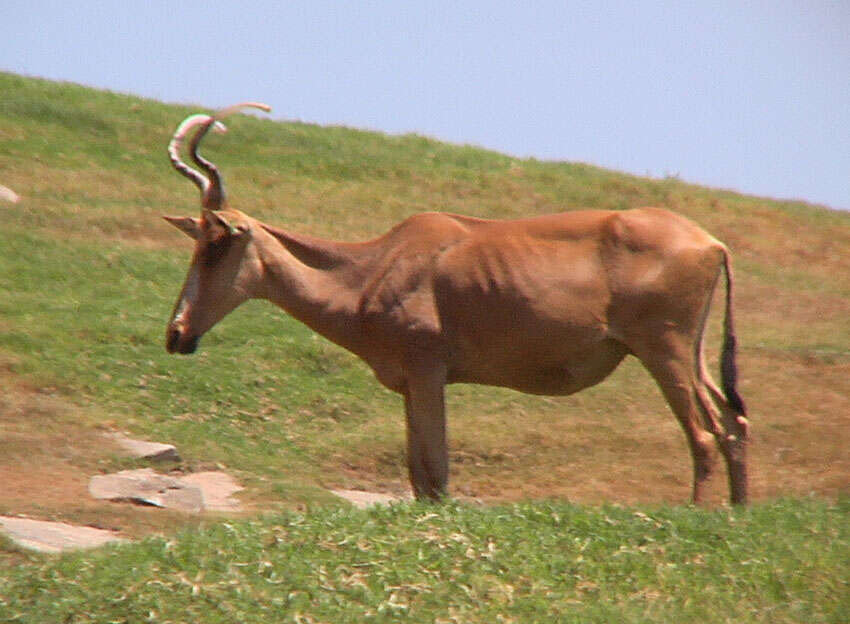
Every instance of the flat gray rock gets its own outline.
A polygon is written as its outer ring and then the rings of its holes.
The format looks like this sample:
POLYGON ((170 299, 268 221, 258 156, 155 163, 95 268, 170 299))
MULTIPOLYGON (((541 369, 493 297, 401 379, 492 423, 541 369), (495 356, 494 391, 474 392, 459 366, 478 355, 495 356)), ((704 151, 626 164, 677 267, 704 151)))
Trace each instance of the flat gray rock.
POLYGON ((190 474, 179 478, 180 482, 199 488, 202 492, 204 509, 212 511, 241 511, 241 503, 231 495, 243 489, 232 476, 220 471, 207 471, 190 474))
POLYGON ((362 509, 375 505, 385 505, 404 500, 403 498, 394 495, 356 490, 331 490, 331 493, 346 500, 356 507, 362 509))
POLYGON ((124 500, 198 514, 204 507, 201 488, 183 482, 178 478, 161 475, 149 468, 142 469, 121 471, 117 473, 93 476, 89 482, 89 491, 93 498, 111 500, 124 500))
POLYGON ((149 468, 134 470, 128 470, 110 474, 93 476, 89 482, 89 492, 94 498, 110 500, 125 500, 193 513, 197 513, 204 510, 232 512, 241 510, 240 502, 231 495, 243 489, 231 476, 219 471, 211 471, 195 473, 183 476, 162 475, 149 468))
POLYGON ((159 461, 170 460, 179 461, 180 458, 175 445, 140 440, 129 438, 119 434, 108 434, 108 437, 116 441, 127 454, 133 457, 148 459, 154 461, 159 461))
POLYGON ((16 543, 21 546, 43 552, 55 553, 67 550, 97 547, 110 542, 121 542, 126 541, 111 531, 82 526, 77 526, 59 522, 52 522, 23 518, 0 516, 0 528, 16 543))

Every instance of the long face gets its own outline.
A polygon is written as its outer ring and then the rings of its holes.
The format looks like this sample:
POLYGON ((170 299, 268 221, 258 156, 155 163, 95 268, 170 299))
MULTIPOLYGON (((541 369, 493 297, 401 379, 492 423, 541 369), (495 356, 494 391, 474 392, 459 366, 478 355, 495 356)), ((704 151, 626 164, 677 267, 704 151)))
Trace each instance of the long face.
POLYGON ((220 212, 205 211, 201 219, 186 217, 165 217, 167 221, 195 239, 196 243, 193 259, 180 295, 175 305, 166 333, 166 348, 169 353, 191 354, 196 350, 201 337, 220 320, 244 301, 254 296, 262 269, 261 263, 254 247, 251 243, 251 229, 246 217, 240 213, 230 211, 220 212))
POLYGON ((164 217, 167 221, 194 239, 196 243, 193 260, 167 329, 166 348, 170 353, 193 353, 204 333, 244 301, 256 295, 262 276, 262 264, 252 239, 252 220, 241 213, 226 209, 225 195, 220 174, 216 166, 198 154, 199 144, 212 128, 222 132, 226 129, 219 120, 245 107, 256 108, 267 112, 271 109, 263 103, 246 102, 221 110, 213 116, 202 114, 190 115, 178 125, 168 146, 168 156, 175 170, 196 185, 202 194, 202 215, 200 219, 189 217, 164 217), (194 169, 181 159, 180 152, 186 137, 195 132, 188 149, 192 160, 203 172, 194 169))

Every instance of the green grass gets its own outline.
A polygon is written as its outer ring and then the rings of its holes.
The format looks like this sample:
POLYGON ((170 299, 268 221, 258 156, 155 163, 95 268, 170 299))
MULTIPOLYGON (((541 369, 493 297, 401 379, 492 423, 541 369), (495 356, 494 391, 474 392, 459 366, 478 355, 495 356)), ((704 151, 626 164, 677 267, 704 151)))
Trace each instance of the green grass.
MULTIPOLYGON (((56 439, 91 436, 58 459, 86 471, 127 467, 127 461, 110 455, 82 460, 104 428, 177 444, 185 471, 222 465, 247 485, 243 497, 266 515, 175 531, 176 519, 157 525, 145 514, 42 500, 34 488, 31 507, 16 508, 0 485, 0 511, 104 524, 136 536, 135 521, 162 533, 135 544, 58 557, 29 555, 0 537, 0 622, 239 621, 359 622, 398 619, 427 622, 664 621, 839 622, 847 610, 850 381, 850 216, 797 202, 780 202, 694 186, 676 179, 643 179, 579 163, 539 162, 405 134, 401 136, 235 116, 225 137, 211 137, 204 152, 222 168, 233 206, 274 224, 326 237, 363 241, 417 211, 438 210, 507 218, 581 208, 667 207, 691 216, 731 247, 735 259, 742 391, 750 407, 755 436, 751 454, 755 508, 730 511, 668 506, 689 497, 690 463, 682 435, 649 375, 629 359, 606 382, 573 397, 547 398, 476 386, 453 386, 448 393, 452 494, 496 505, 401 506, 365 512, 343 509, 326 490, 330 487, 364 487, 396 492, 407 488, 401 399, 380 387, 363 364, 266 303, 250 302, 213 328, 194 357, 169 356, 164 351, 164 330, 191 255, 190 242, 159 219, 160 214, 196 214, 197 191, 169 167, 164 150, 174 126, 194 109, 0 72, 0 182, 22 195, 22 203, 0 205, 0 437, 0 479, 42 465, 56 439)), ((717 354, 719 318, 713 319, 707 347, 717 354)), ((719 477, 711 501, 723 501, 726 486, 719 477)))
MULTIPOLYGON (((351 464, 357 473, 377 472, 383 481, 403 481, 400 401, 378 386, 363 365, 265 303, 248 303, 205 336, 200 353, 192 358, 167 357, 162 348, 164 326, 188 263, 189 242, 157 217, 163 213, 196 213, 198 192, 168 166, 163 150, 177 121, 194 110, 66 84, 0 74, 0 180, 25 197, 19 205, 0 204, 0 290, 0 347, 11 373, 61 393, 96 425, 108 412, 110 425, 182 444, 187 456, 272 479, 279 487, 307 482, 320 484, 330 465, 351 464), (362 462, 366 456, 378 456, 377 465, 362 462)), ((211 137, 206 153, 222 167, 234 205, 268 221, 325 236, 358 240, 381 233, 412 212, 439 209, 495 217, 511 217, 583 207, 620 208, 651 204, 677 209, 694 218, 732 246, 739 275, 738 312, 744 390, 755 407, 773 402, 777 380, 762 379, 766 359, 777 357, 832 367, 820 372, 838 376, 850 353, 850 266, 850 217, 795 202, 776 202, 697 187, 672 178, 654 181, 577 163, 552 163, 518 159, 468 146, 449 145, 416 135, 388 136, 366 131, 236 116, 228 135, 211 137)), ((591 426, 610 433, 613 457, 633 452, 631 429, 658 428, 657 411, 667 412, 649 376, 631 362, 600 387, 567 399, 541 399, 493 389, 454 387, 449 394, 454 444, 474 460, 456 468, 465 475, 488 457, 533 455, 541 462, 537 470, 546 479, 569 450, 566 440, 584 437, 595 448, 591 426), (565 412, 579 415, 578 425, 562 417, 565 412)), ((533 484, 535 470, 519 471, 516 464, 494 479, 533 484)), ((782 413, 791 418, 814 401, 802 395, 782 413)), ((778 387, 790 386, 799 376, 790 372, 778 387)), ((717 344, 716 323, 709 346, 717 344)))
POLYGON ((32 234, 0 232, 0 245, 5 252, 0 267, 0 288, 8 294, 0 304, 0 314, 12 331, 0 331, 0 349, 17 354, 14 373, 33 377, 39 385, 61 392, 77 402, 108 407, 114 419, 141 434, 156 435, 180 445, 185 454, 274 479, 269 487, 280 486, 279 480, 304 480, 306 470, 316 479, 319 458, 378 406, 385 411, 398 408, 395 397, 379 389, 355 358, 318 342, 310 331, 269 306, 249 305, 247 325, 234 316, 205 339, 205 351, 195 358, 170 357, 163 349, 163 319, 167 318, 185 258, 147 253, 132 249, 105 249, 97 243, 52 241, 32 234), (309 436, 324 437, 330 422, 334 429, 331 442, 302 449, 299 441, 309 436), (331 374, 344 389, 331 398, 327 397, 327 378, 331 374), (285 474, 279 473, 282 460, 289 466, 285 474), (250 366, 242 365, 250 352, 250 366))
MULTIPOLYGON (((182 444, 188 456, 273 479, 278 487, 306 481, 318 484, 330 464, 351 463, 358 473, 378 471, 382 480, 403 480, 400 402, 381 388, 361 364, 266 304, 247 304, 210 332, 194 358, 167 357, 162 348, 164 326, 188 263, 189 243, 157 217, 163 213, 196 213, 197 191, 168 166, 163 150, 177 121, 194 110, 66 84, 0 74, 0 179, 25 197, 19 205, 0 204, 4 226, 0 232, 0 346, 13 373, 60 392, 97 424, 109 412, 111 425, 182 444), (377 465, 362 462, 362 457, 379 456, 377 465)), ((417 135, 388 136, 366 131, 236 116, 228 135, 211 137, 206 153, 222 167, 234 205, 270 222, 321 235, 356 240, 379 234, 410 213, 438 209, 485 216, 512 217, 583 207, 618 208, 654 204, 685 212, 733 247, 740 283, 738 290, 743 382, 754 406, 774 399, 760 375, 766 358, 781 357, 841 366, 850 354, 848 317, 850 217, 803 204, 765 200, 690 185, 673 178, 654 180, 629 176, 579 163, 553 163, 518 159, 472 147, 445 144, 417 135)), ((454 445, 477 459, 457 468, 465 475, 488 456, 525 456, 529 441, 554 440, 549 447, 533 450, 545 477, 564 456, 566 441, 587 433, 587 423, 614 434, 613 455, 631 452, 632 438, 616 422, 645 429, 648 415, 665 410, 649 377, 632 362, 598 388, 569 399, 540 399, 497 390, 462 387, 450 391, 454 445), (572 413, 586 419, 575 427, 561 414, 572 413)), ((517 473, 516 482, 534 482, 533 470, 517 473)), ((789 419, 807 400, 786 409, 789 419)))
POLYGON ((403 505, 364 511, 317 508, 307 513, 288 513, 244 521, 216 523, 169 538, 150 538, 138 544, 107 547, 95 553, 73 554, 0 572, 0 620, 24 622, 306 622, 708 622, 843 622, 850 604, 850 506, 845 498, 834 505, 816 501, 780 501, 746 510, 705 511, 688 508, 628 509, 610 506, 591 508, 552 502, 491 507, 403 505))

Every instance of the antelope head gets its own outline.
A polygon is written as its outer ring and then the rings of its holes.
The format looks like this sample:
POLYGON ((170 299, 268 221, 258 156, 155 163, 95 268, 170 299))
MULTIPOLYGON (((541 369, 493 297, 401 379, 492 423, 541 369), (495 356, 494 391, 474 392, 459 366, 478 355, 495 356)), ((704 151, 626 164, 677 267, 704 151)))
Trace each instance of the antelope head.
POLYGON ((226 130, 220 119, 244 107, 254 107, 268 112, 271 108, 263 104, 248 102, 226 108, 212 116, 200 114, 188 117, 177 127, 168 147, 168 154, 175 169, 194 183, 201 192, 201 218, 164 216, 166 220, 196 241, 192 262, 167 328, 166 349, 171 353, 189 354, 195 351, 201 336, 227 314, 255 294, 254 287, 258 282, 262 268, 258 255, 251 245, 251 220, 240 212, 228 209, 221 176, 216 166, 198 153, 199 144, 211 129, 222 133, 226 130), (202 171, 194 169, 181 160, 180 150, 187 135, 195 129, 189 148, 191 159, 202 171))

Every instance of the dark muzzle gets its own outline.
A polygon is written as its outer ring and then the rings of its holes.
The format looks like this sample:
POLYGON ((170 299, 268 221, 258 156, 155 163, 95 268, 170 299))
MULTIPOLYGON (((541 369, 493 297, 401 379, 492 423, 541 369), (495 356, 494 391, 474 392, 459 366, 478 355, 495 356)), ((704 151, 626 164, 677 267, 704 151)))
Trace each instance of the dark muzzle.
POLYGON ((169 328, 166 339, 166 350, 170 353, 193 354, 196 350, 201 336, 193 335, 187 336, 178 328, 169 328))

